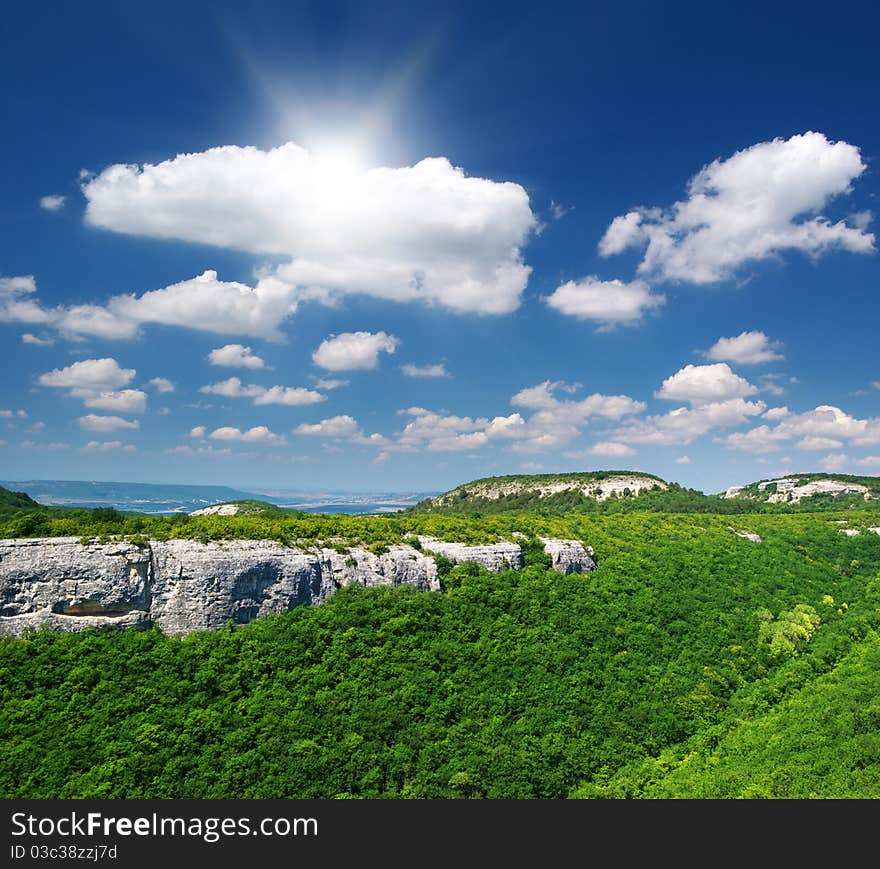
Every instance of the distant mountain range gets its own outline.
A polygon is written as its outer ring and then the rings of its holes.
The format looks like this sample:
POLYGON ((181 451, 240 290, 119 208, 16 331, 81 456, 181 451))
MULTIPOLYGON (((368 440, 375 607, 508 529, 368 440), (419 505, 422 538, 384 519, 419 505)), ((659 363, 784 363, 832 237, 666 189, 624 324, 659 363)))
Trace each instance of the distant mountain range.
POLYGON ((366 513, 391 512, 409 507, 435 493, 421 492, 354 493, 274 490, 270 491, 245 491, 226 486, 208 485, 156 484, 115 481, 32 480, 28 481, 0 481, 0 485, 12 491, 24 492, 37 502, 48 505, 76 507, 112 507, 119 510, 156 514, 187 513, 212 505, 236 501, 261 500, 284 507, 312 512, 366 513))

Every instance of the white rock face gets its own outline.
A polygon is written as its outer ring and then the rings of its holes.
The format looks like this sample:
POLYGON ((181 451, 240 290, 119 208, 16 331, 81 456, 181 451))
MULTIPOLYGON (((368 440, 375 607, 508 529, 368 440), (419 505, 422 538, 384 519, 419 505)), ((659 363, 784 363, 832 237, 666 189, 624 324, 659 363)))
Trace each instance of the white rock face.
POLYGON ((853 494, 862 494, 866 500, 870 497, 870 490, 864 485, 831 479, 814 481, 799 485, 798 479, 784 479, 760 484, 759 488, 766 487, 772 482, 777 482, 777 491, 767 497, 768 503, 796 503, 805 498, 822 494, 830 494, 836 497, 853 494))
POLYGON ((745 486, 733 486, 728 488, 722 496, 726 498, 734 498, 739 496, 745 490, 745 486))
POLYGON ((762 543, 762 538, 757 534, 738 530, 728 526, 728 529, 735 533, 736 535, 740 537, 756 543, 762 543))
POLYGON ((19 616, 43 610, 60 615, 83 616, 120 616, 132 611, 146 611, 149 607, 148 579, 150 571, 150 552, 126 543, 96 544, 82 545, 77 537, 39 539, 0 540, 0 617, 19 616))
POLYGON ((564 574, 579 574, 595 570, 597 566, 593 559, 594 551, 592 547, 586 546, 579 540, 543 538, 539 539, 544 545, 544 552, 551 556, 553 569, 564 574))
POLYGON ((457 563, 474 562, 482 565, 490 572, 497 572, 507 569, 521 569, 523 565, 521 545, 505 541, 496 544, 476 545, 472 546, 463 544, 441 541, 429 536, 419 536, 419 540, 423 549, 443 556, 457 563))
POLYGON ((319 603, 333 594, 333 582, 322 575, 318 557, 271 541, 239 540, 203 544, 194 540, 178 539, 152 543, 153 572, 151 618, 165 633, 184 633, 201 629, 216 630, 229 621, 244 623, 265 615, 285 611, 306 603, 319 603))
POLYGON ((464 489, 472 496, 495 500, 508 495, 535 494, 541 499, 560 492, 577 491, 588 497, 593 497, 601 501, 628 490, 633 495, 658 487, 663 490, 669 487, 662 481, 635 474, 622 474, 599 480, 586 480, 575 478, 561 479, 545 482, 525 480, 512 480, 504 483, 489 481, 468 484, 435 499, 435 503, 441 506, 452 501, 456 495, 464 489))
POLYGON ((220 504, 198 509, 192 512, 188 515, 195 516, 218 515, 223 516, 236 515, 241 512, 241 505, 237 504, 220 504))
POLYGON ((880 535, 880 527, 869 527, 867 530, 870 532, 876 533, 876 534, 880 535))
POLYGON ((435 561, 409 546, 396 546, 379 557, 361 548, 344 555, 334 550, 304 551, 271 541, 233 540, 211 543, 188 540, 151 541, 143 550, 126 543, 82 545, 76 537, 35 539, 0 540, 0 635, 19 635, 25 628, 48 625, 70 631, 107 624, 122 626, 153 623, 167 633, 185 633, 200 629, 216 630, 229 621, 240 623, 309 603, 318 604, 332 596, 337 588, 355 583, 368 586, 409 584, 424 590, 440 590, 435 561))
POLYGON ((847 529, 839 529, 841 533, 842 533, 849 537, 859 536, 861 532, 857 529, 845 528, 847 529))

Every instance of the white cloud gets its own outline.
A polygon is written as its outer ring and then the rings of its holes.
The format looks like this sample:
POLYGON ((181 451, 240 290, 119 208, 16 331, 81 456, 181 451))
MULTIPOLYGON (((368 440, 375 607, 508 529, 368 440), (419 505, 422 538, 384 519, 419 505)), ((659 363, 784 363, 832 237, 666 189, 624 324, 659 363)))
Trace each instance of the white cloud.
POLYGON ((814 451, 836 449, 843 446, 843 442, 832 438, 811 436, 812 437, 806 437, 796 443, 795 448, 806 451, 814 451))
POLYGON ((790 415, 791 412, 787 406, 782 406, 778 407, 774 407, 767 410, 763 415, 764 418, 773 421, 778 421, 790 415))
POLYGON ((732 362, 738 364, 758 364, 780 360, 784 358, 782 354, 777 352, 779 345, 775 342, 771 342, 763 331, 744 331, 737 336, 733 337, 722 337, 707 351, 706 355, 709 359, 732 362))
POLYGON ((870 455, 856 461, 855 464, 866 467, 880 467, 880 456, 870 455))
POLYGON ((661 294, 652 294, 649 285, 640 279, 627 284, 617 279, 604 281, 594 275, 576 281, 569 281, 559 286, 545 301, 551 307, 566 315, 597 322, 603 330, 619 325, 632 325, 639 322, 646 313, 663 305, 666 297, 661 294))
POLYGON ((47 211, 53 212, 57 212, 63 209, 66 201, 66 196, 56 194, 54 195, 47 195, 42 197, 39 203, 41 208, 47 211))
POLYGON ((23 333, 21 336, 22 343, 35 346, 50 346, 55 343, 53 339, 45 337, 39 337, 30 333, 23 333))
POLYGON ((46 424, 42 421, 38 421, 28 427, 27 432, 33 433, 37 433, 44 430, 46 428, 46 424))
POLYGON ((819 465, 822 469, 828 472, 839 472, 844 470, 849 463, 849 457, 845 454, 840 453, 838 454, 829 454, 819 461, 819 465))
POLYGON ((88 414, 77 419, 77 423, 83 428, 91 431, 100 432, 111 432, 122 429, 139 429, 139 423, 136 419, 131 421, 112 415, 108 416, 92 414, 88 414))
POLYGON ((218 366, 239 367, 254 369, 261 369, 265 367, 264 360, 253 353, 250 347, 239 344, 228 344, 222 347, 214 349, 210 352, 208 357, 210 364, 218 366))
POLYGON ((558 389, 568 392, 565 383, 546 381, 540 384, 522 390, 512 397, 511 404, 535 410, 519 434, 522 440, 513 446, 514 452, 536 452, 561 447, 579 435, 582 427, 593 417, 616 420, 642 412, 646 405, 625 395, 610 396, 596 393, 579 400, 560 400, 552 393, 558 389))
POLYGON ((101 442, 93 440, 88 442, 83 449, 84 451, 107 452, 119 450, 127 452, 132 452, 136 451, 136 446, 129 444, 125 444, 118 440, 101 442))
POLYGON ((72 396, 83 400, 86 407, 105 410, 115 411, 121 413, 145 413, 147 402, 147 394, 141 390, 127 389, 119 391, 96 391, 78 388, 71 391, 72 396))
POLYGON ((757 388, 741 377, 735 374, 725 362, 702 366, 688 365, 663 381, 661 389, 654 394, 656 398, 688 402, 693 406, 726 401, 747 396, 757 392, 757 388))
POLYGON ((590 455, 614 457, 627 457, 636 455, 636 450, 625 444, 612 441, 603 441, 595 444, 589 450, 590 455))
POLYGON ((290 143, 265 152, 253 147, 226 146, 179 156, 157 165, 114 165, 84 182, 88 223, 118 232, 191 241, 265 254, 290 256, 292 261, 278 269, 278 276, 292 286, 324 289, 334 294, 359 293, 401 301, 421 301, 461 311, 500 314, 517 309, 530 272, 519 251, 536 224, 525 190, 517 184, 470 177, 443 158, 428 158, 411 167, 360 169, 290 143))
POLYGON ((678 464, 686 465, 691 464, 691 460, 689 456, 683 455, 676 458, 675 461, 678 464))
POLYGON ((352 333, 344 333, 332 336, 324 340, 312 355, 313 362, 320 367, 330 371, 361 370, 374 370, 378 365, 378 356, 380 352, 394 353, 399 343, 397 338, 382 331, 375 333, 360 331, 352 333))
POLYGON ((831 142, 821 133, 809 132, 801 135, 759 143, 706 166, 688 182, 688 199, 675 203, 670 209, 640 208, 614 219, 599 244, 600 255, 608 256, 638 245, 647 247, 638 272, 667 280, 680 280, 701 284, 725 280, 745 263, 767 259, 788 250, 798 250, 815 257, 835 248, 858 253, 874 252, 874 238, 863 226, 831 221, 819 213, 833 198, 850 192, 852 182, 866 170, 858 148, 845 142, 831 142))
MULTIPOLYGON (((207 456, 212 458, 217 457, 228 456, 232 454, 231 448, 219 448, 209 445, 194 447, 187 445, 178 445, 178 446, 164 450, 164 453, 174 455, 181 455, 202 457, 207 456)), ((243 456, 245 454, 238 454, 243 456)))
POLYGON ((0 412, 0 418, 11 418, 15 417, 22 418, 27 418, 27 413, 25 410, 21 409, 14 411, 10 409, 2 409, 0 412))
POLYGON ((790 438, 789 434, 770 427, 764 424, 746 432, 739 432, 728 435, 725 441, 727 448, 735 449, 758 454, 778 451, 784 448, 790 438))
POLYGON ((20 442, 19 446, 26 449, 32 449, 52 451, 65 450, 70 448, 70 444, 59 442, 36 442, 28 440, 20 442))
POLYGON ((291 406, 299 406, 315 404, 326 400, 326 396, 313 390, 301 387, 273 386, 268 388, 256 385, 243 385, 239 377, 231 377, 226 380, 200 387, 200 392, 233 398, 252 397, 255 405, 267 405, 271 404, 291 406))
POLYGON ((419 366, 407 363, 400 367, 405 376, 416 378, 444 378, 450 376, 443 363, 430 364, 423 366, 419 366))
POLYGON ((173 382, 163 377, 154 377, 148 381, 148 385, 152 386, 158 393, 169 393, 175 391, 175 386, 173 382))
POLYGON ((301 424, 293 429, 293 434, 319 436, 337 439, 345 439, 353 437, 360 433, 361 429, 356 420, 347 414, 322 420, 315 424, 301 424))
POLYGON ((265 391, 264 387, 253 385, 244 386, 239 377, 231 377, 226 380, 202 386, 199 391, 206 394, 213 394, 231 398, 250 397, 255 398, 261 396, 265 391))
POLYGON ((55 369, 40 376, 37 381, 40 385, 52 387, 89 389, 94 390, 110 390, 127 385, 136 375, 135 369, 122 369, 114 358, 102 358, 100 359, 89 359, 76 362, 62 369, 55 369))
POLYGON ((696 438, 718 429, 731 428, 745 423, 752 417, 761 414, 767 406, 762 402, 748 402, 741 398, 733 398, 722 401, 702 404, 692 408, 680 407, 665 414, 634 420, 626 426, 612 433, 615 438, 623 442, 662 445, 688 445, 696 438))
POLYGON ((210 438, 215 440, 230 441, 239 441, 251 443, 274 444, 285 444, 285 439, 265 426, 256 426, 244 431, 236 427, 220 427, 211 432, 210 438))
POLYGON ((781 449, 782 445, 797 438, 802 439, 797 445, 802 449, 818 449, 833 448, 830 442, 847 443, 855 447, 880 444, 880 418, 856 419, 835 406, 822 405, 800 415, 789 412, 773 417, 779 420, 775 427, 764 425, 747 432, 729 435, 725 441, 728 447, 756 452, 766 452, 781 449), (826 445, 812 446, 817 443, 826 445))
POLYGON ((350 380, 320 377, 316 380, 315 384, 318 389, 331 390, 342 387, 349 386, 350 380))
POLYGON ((196 438, 201 438, 205 436, 206 432, 206 428, 203 424, 192 428, 189 434, 189 437, 196 438))
POLYGON ((301 387, 276 386, 265 389, 254 401, 254 405, 267 405, 272 404, 290 406, 303 406, 315 404, 325 401, 327 397, 318 392, 301 387))
POLYGON ((32 297, 36 292, 36 284, 33 276, 0 277, 0 322, 47 324, 52 316, 40 306, 32 297))

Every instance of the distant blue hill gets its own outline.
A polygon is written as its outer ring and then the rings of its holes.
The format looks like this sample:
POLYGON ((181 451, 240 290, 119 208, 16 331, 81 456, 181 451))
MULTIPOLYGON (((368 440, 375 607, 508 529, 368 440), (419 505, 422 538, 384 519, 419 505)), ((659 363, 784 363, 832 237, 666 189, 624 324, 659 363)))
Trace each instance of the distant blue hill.
POLYGON ((237 500, 259 499, 256 494, 224 486, 204 485, 149 484, 125 482, 42 480, 32 481, 0 481, 0 485, 15 491, 23 491, 39 503, 50 505, 86 507, 113 507, 120 510, 154 513, 188 512, 208 505, 237 500))
POLYGON ((10 490, 25 493, 41 504, 72 507, 112 507, 119 510, 156 514, 186 513, 208 506, 232 501, 251 500, 265 501, 286 508, 311 512, 362 514, 380 512, 391 512, 411 506, 436 492, 374 493, 313 492, 303 491, 247 491, 219 485, 154 484, 114 481, 33 480, 29 481, 0 481, 0 485, 10 490))

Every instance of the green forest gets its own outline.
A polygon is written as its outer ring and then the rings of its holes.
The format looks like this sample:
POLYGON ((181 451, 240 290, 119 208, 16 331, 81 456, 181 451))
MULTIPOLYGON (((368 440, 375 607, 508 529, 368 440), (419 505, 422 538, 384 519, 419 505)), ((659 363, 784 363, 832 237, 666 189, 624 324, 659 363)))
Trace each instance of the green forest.
POLYGON ((27 503, 2 507, 0 537, 63 534, 271 537, 289 542, 332 539, 357 540, 378 548, 422 532, 453 540, 486 541, 519 533, 579 539, 596 550, 597 571, 568 577, 553 571, 539 546, 525 545, 525 569, 491 574, 475 565, 440 562, 442 590, 345 587, 328 602, 213 632, 171 638, 154 629, 91 629, 75 635, 44 630, 0 643, 0 797, 12 798, 880 798, 880 542, 878 512, 863 502, 861 510, 765 512, 732 516, 695 512, 587 511, 363 517, 274 513, 231 517, 144 517, 107 511, 54 510, 27 503), (742 538, 736 531, 760 534, 761 544, 742 538))

